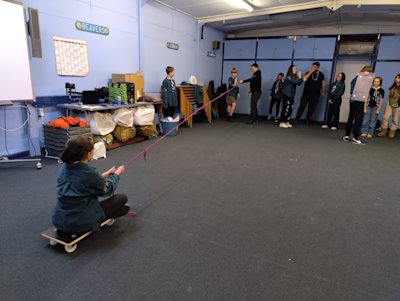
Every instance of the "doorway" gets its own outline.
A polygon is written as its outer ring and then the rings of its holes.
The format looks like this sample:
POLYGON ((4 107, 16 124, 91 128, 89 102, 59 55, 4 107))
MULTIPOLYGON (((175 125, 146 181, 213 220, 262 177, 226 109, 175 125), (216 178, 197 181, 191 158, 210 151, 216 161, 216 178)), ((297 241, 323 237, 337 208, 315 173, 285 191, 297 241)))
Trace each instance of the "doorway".
POLYGON ((341 72, 345 73, 346 77, 345 86, 345 92, 342 97, 342 103, 340 111, 340 115, 339 122, 343 123, 347 122, 350 106, 350 84, 352 80, 361 69, 366 65, 371 66, 371 56, 361 56, 356 58, 352 57, 344 57, 338 58, 335 70, 336 70, 335 75, 341 72))

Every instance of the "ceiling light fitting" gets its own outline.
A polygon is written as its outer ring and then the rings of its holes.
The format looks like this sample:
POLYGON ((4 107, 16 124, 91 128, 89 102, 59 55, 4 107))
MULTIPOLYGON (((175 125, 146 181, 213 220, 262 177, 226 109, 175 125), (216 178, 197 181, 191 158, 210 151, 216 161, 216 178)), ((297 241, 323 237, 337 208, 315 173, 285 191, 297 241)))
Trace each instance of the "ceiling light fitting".
POLYGON ((235 0, 235 2, 243 8, 250 12, 254 11, 253 10, 253 7, 246 2, 247 1, 241 0, 235 0))

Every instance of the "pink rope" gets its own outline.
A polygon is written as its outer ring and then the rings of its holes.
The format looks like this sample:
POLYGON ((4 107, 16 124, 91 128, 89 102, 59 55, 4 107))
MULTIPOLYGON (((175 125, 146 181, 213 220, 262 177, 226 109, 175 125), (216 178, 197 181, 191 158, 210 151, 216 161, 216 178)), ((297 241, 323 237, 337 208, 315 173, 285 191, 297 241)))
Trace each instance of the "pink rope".
POLYGON ((212 100, 210 102, 205 104, 198 108, 188 116, 176 126, 166 133, 153 143, 134 156, 129 159, 125 164, 122 165, 127 166, 131 164, 143 155, 145 161, 147 158, 147 154, 149 150, 153 148, 158 144, 167 136, 176 130, 183 124, 188 121, 191 117, 197 113, 223 96, 226 95, 232 90, 237 87, 232 87, 232 88, 228 90, 212 100))

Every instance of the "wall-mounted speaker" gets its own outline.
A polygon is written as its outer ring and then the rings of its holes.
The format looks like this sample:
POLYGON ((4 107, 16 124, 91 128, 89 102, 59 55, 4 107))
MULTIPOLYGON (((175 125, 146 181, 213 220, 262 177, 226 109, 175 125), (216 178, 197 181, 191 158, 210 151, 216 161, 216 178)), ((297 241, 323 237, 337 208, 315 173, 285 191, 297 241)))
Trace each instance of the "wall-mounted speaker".
POLYGON ((212 42, 212 49, 215 50, 219 50, 220 48, 220 41, 216 41, 216 40, 212 42))
POLYGON ((35 57, 42 58, 42 50, 41 45, 40 30, 38 13, 38 9, 28 8, 29 20, 29 30, 31 45, 32 52, 32 56, 35 57))

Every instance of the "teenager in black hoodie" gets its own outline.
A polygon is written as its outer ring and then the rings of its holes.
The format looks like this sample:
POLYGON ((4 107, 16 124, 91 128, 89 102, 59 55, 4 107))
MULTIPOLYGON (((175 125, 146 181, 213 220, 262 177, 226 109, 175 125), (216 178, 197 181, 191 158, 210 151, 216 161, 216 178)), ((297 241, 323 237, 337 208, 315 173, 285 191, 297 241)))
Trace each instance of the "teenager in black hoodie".
POLYGON ((276 105, 276 109, 275 122, 279 122, 279 116, 280 106, 282 98, 282 89, 283 85, 284 75, 283 73, 279 73, 277 77, 276 82, 275 80, 271 89, 271 93, 269 99, 270 100, 269 113, 267 117, 268 120, 272 119, 272 112, 274 105, 276 105))
POLYGON ((241 84, 248 82, 250 82, 250 89, 249 93, 251 93, 251 120, 247 123, 252 124, 256 124, 258 123, 258 119, 257 104, 262 92, 261 91, 261 87, 262 79, 258 64, 255 63, 251 65, 251 71, 253 74, 250 78, 245 80, 241 80, 240 83, 241 84))

